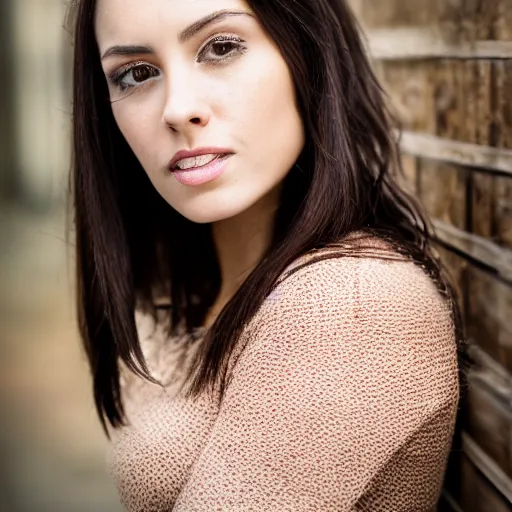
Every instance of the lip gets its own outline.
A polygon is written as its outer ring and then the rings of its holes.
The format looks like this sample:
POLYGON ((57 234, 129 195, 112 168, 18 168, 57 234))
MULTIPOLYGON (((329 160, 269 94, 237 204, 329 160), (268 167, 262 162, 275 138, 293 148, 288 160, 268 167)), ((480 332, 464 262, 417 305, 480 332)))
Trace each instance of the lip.
POLYGON ((182 150, 178 151, 170 161, 168 165, 169 169, 173 170, 173 168, 178 161, 184 158, 190 158, 202 155, 209 154, 220 154, 218 155, 232 154, 234 153, 232 149, 227 148, 211 147, 204 147, 191 150, 182 150))
POLYGON ((198 186, 213 181, 222 175, 226 169, 227 165, 233 154, 222 154, 206 165, 183 170, 176 169, 171 171, 176 180, 180 183, 187 186, 198 186))

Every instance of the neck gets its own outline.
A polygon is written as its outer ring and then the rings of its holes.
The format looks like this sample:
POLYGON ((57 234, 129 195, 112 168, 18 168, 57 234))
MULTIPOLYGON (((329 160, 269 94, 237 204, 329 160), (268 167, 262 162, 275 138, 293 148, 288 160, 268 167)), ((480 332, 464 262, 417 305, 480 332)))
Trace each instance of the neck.
POLYGON ((273 233, 275 214, 277 209, 281 187, 277 187, 244 212, 233 217, 213 223, 212 228, 213 238, 220 266, 221 276, 221 288, 215 303, 211 310, 212 315, 216 314, 232 297, 249 274, 261 260, 270 245, 273 233))

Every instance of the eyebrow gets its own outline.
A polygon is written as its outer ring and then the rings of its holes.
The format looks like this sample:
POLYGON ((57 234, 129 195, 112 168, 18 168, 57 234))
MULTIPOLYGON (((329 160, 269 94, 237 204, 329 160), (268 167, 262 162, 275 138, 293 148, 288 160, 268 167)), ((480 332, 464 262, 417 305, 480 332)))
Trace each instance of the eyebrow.
MULTIPOLYGON (((214 23, 217 23, 229 17, 246 15, 245 16, 254 17, 249 11, 240 11, 220 10, 212 13, 195 22, 180 33, 178 39, 180 43, 187 41, 207 26, 214 23)), ((114 55, 119 55, 123 56, 130 55, 153 54, 154 50, 150 46, 144 45, 116 45, 107 49, 101 58, 103 60, 114 55)))

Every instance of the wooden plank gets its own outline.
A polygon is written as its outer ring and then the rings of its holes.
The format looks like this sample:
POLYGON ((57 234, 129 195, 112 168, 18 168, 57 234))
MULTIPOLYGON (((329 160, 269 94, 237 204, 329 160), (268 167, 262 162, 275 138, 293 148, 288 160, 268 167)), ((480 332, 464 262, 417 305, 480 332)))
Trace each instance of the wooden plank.
POLYGON ((371 28, 388 27, 408 25, 418 25, 420 26, 435 23, 439 20, 439 8, 438 3, 430 0, 415 0, 414 2, 399 0, 388 0, 381 2, 375 2, 375 0, 348 0, 352 7, 365 27, 371 28))
POLYGON ((512 9, 512 0, 461 1, 439 0, 427 5, 424 1, 390 0, 376 3, 371 0, 359 0, 359 13, 369 31, 369 47, 381 76, 405 130, 401 142, 409 178, 416 174, 417 191, 434 222, 440 244, 434 244, 451 276, 462 304, 470 338, 478 341, 487 352, 480 351, 490 364, 472 380, 470 431, 474 437, 465 442, 471 461, 464 455, 461 470, 453 473, 454 481, 461 480, 461 492, 452 495, 465 512, 511 511, 511 408, 512 334, 509 320, 512 315, 512 251, 510 247, 510 190, 508 186, 512 181, 512 108, 510 98, 512 87, 512 37, 507 37, 512 21, 506 26, 499 18, 505 8, 512 9))
POLYGON ((493 63, 494 82, 494 115, 495 145, 499 148, 503 148, 512 149, 512 105, 510 93, 512 89, 512 59, 505 61, 497 61, 493 63))
POLYGON ((454 135, 438 132, 437 135, 464 143, 470 143, 489 146, 491 100, 492 96, 492 76, 490 63, 481 61, 448 61, 446 64, 456 76, 456 102, 458 115, 455 121, 459 123, 458 129, 454 135))
POLYGON ((467 288, 468 294, 468 310, 466 320, 466 327, 468 337, 473 340, 484 350, 496 360, 501 362, 504 358, 498 342, 499 335, 502 327, 499 321, 495 314, 495 282, 487 273, 480 272, 471 267, 468 271, 469 276, 467 288))
POLYGON ((446 39, 442 32, 431 27, 425 28, 413 27, 373 29, 367 33, 368 51, 373 59, 382 60, 419 60, 444 58, 445 59, 512 59, 512 41, 486 40, 455 42, 446 39))
POLYGON ((386 63, 380 67, 379 77, 390 98, 395 113, 399 119, 403 129, 416 132, 435 133, 436 120, 435 115, 436 111, 432 80, 430 78, 432 65, 419 62, 398 62, 396 63, 386 63))
POLYGON ((501 494, 479 469, 468 456, 461 457, 460 472, 461 486, 460 505, 464 512, 511 512, 512 508, 509 501, 501 494))
POLYGON ((476 172, 471 175, 472 182, 471 193, 471 224, 470 231, 475 234, 487 238, 491 238, 493 234, 493 223, 495 207, 494 202, 494 189, 495 183, 493 175, 476 172))
POLYGON ((465 62, 455 62, 446 60, 417 62, 411 61, 382 63, 378 68, 380 80, 391 99, 392 106, 401 123, 401 127, 405 132, 426 133, 456 140, 460 140, 462 135, 461 131, 464 127, 462 110, 465 106, 465 95, 469 89, 466 84, 462 82, 462 70, 465 62))
POLYGON ((503 404, 503 402, 496 399, 487 387, 481 385, 476 377, 470 378, 470 386, 468 394, 467 420, 465 428, 471 439, 485 455, 477 457, 480 463, 476 462, 477 466, 490 475, 488 478, 503 492, 512 497, 512 484, 510 462, 510 442, 512 414, 503 404))
POLYGON ((472 258, 495 270, 503 279, 512 283, 512 251, 501 247, 481 237, 471 234, 438 220, 434 219, 433 224, 436 231, 437 238, 442 242, 453 247, 472 258))
POLYGON ((508 41, 512 40, 512 8, 509 0, 493 0, 493 2, 497 4, 497 13, 493 25, 493 34, 495 39, 499 40, 508 41))
POLYGON ((464 168, 445 163, 426 159, 419 161, 419 185, 420 197, 429 214, 433 217, 461 229, 465 229, 466 223, 466 187, 468 172, 464 168))
POLYGON ((478 120, 479 98, 479 92, 476 63, 472 61, 462 61, 460 62, 452 62, 451 65, 457 70, 459 77, 457 94, 458 96, 458 103, 460 111, 461 135, 456 139, 461 142, 474 143, 478 143, 478 120))
POLYGON ((443 59, 438 61, 404 62, 388 62, 379 66, 379 76, 401 123, 405 135, 429 134, 438 136, 441 140, 445 139, 488 146, 490 145, 491 123, 494 115, 493 102, 493 68, 489 62, 457 61, 443 59))
POLYGON ((444 23, 440 23, 444 28, 445 32, 448 32, 448 24, 451 29, 450 34, 455 41, 462 41, 473 42, 484 40, 492 39, 492 25, 497 15, 498 9, 497 0, 488 0, 482 1, 476 0, 466 0, 454 2, 450 0, 440 0, 441 8, 443 11, 444 23))
POLYGON ((488 238, 497 244, 509 249, 512 249, 512 178, 496 176, 484 173, 475 172, 471 176, 471 220, 470 231, 474 234, 488 238))
POLYGON ((463 1, 441 0, 433 2, 429 0, 416 0, 412 2, 404 0, 386 0, 382 2, 376 2, 372 0, 349 0, 349 3, 359 19, 366 28, 373 30, 381 28, 389 28, 413 26, 419 28, 440 27, 443 33, 451 39, 461 39, 471 41, 482 39, 490 39, 494 33, 493 29, 495 25, 507 10, 509 0, 463 1))
POLYGON ((498 12, 498 0, 487 0, 483 1, 477 0, 466 0, 457 5, 449 0, 442 0, 442 3, 450 5, 453 13, 458 16, 457 10, 462 11, 462 21, 457 28, 460 30, 460 39, 470 41, 489 40, 493 39, 493 33, 492 28, 498 12))
POLYGON ((467 304, 466 327, 468 337, 473 340, 484 350, 505 368, 512 372, 512 325, 510 321, 512 314, 512 287, 500 281, 494 276, 474 267, 468 267, 467 272, 467 304))
POLYGON ((460 106, 463 101, 464 90, 460 85, 460 74, 458 71, 461 64, 446 60, 441 60, 434 63, 430 63, 430 72, 427 80, 432 83, 432 93, 434 98, 435 116, 435 130, 430 133, 441 137, 456 140, 460 140, 463 123, 461 123, 461 111, 460 106))
POLYGON ((496 230, 495 237, 497 243, 506 247, 512 250, 512 179, 501 177, 495 177, 495 192, 494 213, 493 217, 495 221, 496 230))
MULTIPOLYGON (((463 432, 463 450, 472 463, 483 473, 488 480, 502 495, 506 501, 503 505, 507 504, 508 508, 512 502, 512 480, 501 469, 471 437, 463 432)), ((502 510, 501 507, 498 509, 492 508, 487 508, 487 510, 502 510)), ((511 510, 509 508, 503 510, 511 510)))
POLYGON ((485 351, 473 340, 468 339, 468 351, 471 357, 475 362, 476 368, 472 369, 472 378, 477 378, 481 384, 485 386, 493 396, 503 404, 505 404, 509 414, 512 414, 512 402, 509 400, 512 395, 512 375, 506 368, 492 357, 485 351))
POLYGON ((468 62, 467 65, 473 64, 475 81, 472 84, 476 91, 476 114, 474 119, 467 119, 467 122, 473 122, 476 126, 476 139, 467 141, 486 146, 493 146, 491 126, 494 114, 493 109, 493 72, 492 63, 488 61, 479 61, 474 63, 468 62))
POLYGON ((464 318, 466 316, 465 307, 465 301, 467 286, 467 269, 469 264, 467 260, 461 257, 457 254, 448 250, 436 242, 434 245, 434 249, 438 254, 441 260, 445 272, 456 293, 457 302, 464 318))
MULTIPOLYGON (((492 121, 491 126, 494 145, 499 148, 512 149, 512 103, 510 99, 510 90, 512 90, 512 61, 493 62, 493 76, 494 80, 493 89, 492 121)), ((489 215, 491 236, 495 242, 508 248, 512 248, 512 180, 505 177, 497 176, 492 181, 492 194, 490 201, 491 211, 489 215)), ((512 10, 511 4, 508 10, 512 10)))
POLYGON ((512 150, 506 149, 502 149, 450 140, 427 134, 404 131, 401 136, 401 149, 406 153, 411 155, 449 162, 470 167, 483 168, 512 176, 512 150))

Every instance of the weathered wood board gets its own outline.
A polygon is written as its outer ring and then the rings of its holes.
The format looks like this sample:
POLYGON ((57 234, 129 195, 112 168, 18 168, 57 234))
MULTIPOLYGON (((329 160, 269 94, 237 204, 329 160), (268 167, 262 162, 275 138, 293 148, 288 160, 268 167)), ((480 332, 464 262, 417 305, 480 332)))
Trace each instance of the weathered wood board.
POLYGON ((460 510, 467 512, 502 512, 512 510, 512 155, 512 0, 381 0, 351 0, 369 40, 369 48, 380 49, 371 43, 372 37, 388 49, 373 61, 376 72, 388 95, 392 109, 407 140, 402 158, 406 188, 420 199, 435 225, 444 229, 435 247, 454 285, 463 314, 468 339, 481 365, 473 370, 468 398, 468 416, 464 427, 465 451, 458 462, 458 477, 450 481, 450 492, 460 510), (409 41, 411 48, 399 43, 405 40, 409 41), (430 49, 421 48, 423 44, 431 45, 430 49))

